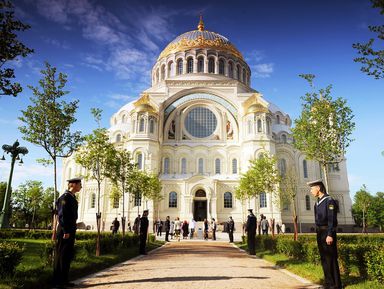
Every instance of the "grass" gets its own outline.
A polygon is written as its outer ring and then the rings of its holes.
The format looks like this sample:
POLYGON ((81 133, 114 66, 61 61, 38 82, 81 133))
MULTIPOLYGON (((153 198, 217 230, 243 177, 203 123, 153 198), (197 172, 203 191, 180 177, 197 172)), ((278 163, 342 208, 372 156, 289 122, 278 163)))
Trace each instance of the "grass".
MULTIPOLYGON (((16 239, 11 239, 8 241, 13 241, 23 245, 25 249, 22 262, 16 269, 15 277, 0 280, 0 289, 25 288, 23 289, 34 288, 45 289, 50 287, 53 269, 51 265, 44 264, 43 255, 45 244, 51 242, 48 240, 16 239)), ((128 248, 120 248, 118 251, 111 254, 107 254, 97 257, 93 255, 78 255, 71 264, 70 278, 75 279, 83 277, 132 258, 138 255, 138 246, 133 246, 128 248)), ((155 241, 154 243, 149 243, 147 246, 148 251, 152 250, 162 245, 164 242, 155 241)))
MULTIPOLYGON (((275 254, 272 252, 267 250, 265 251, 257 251, 256 254, 257 256, 266 260, 274 264, 279 267, 287 270, 293 273, 311 281, 317 284, 323 284, 323 272, 321 266, 316 264, 311 263, 304 261, 297 260, 293 260, 286 256, 282 254, 275 254)), ((352 268, 350 276, 346 276, 342 275, 342 281, 345 289, 382 289, 383 285, 376 281, 363 280, 358 274, 357 268, 352 268)), ((240 248, 247 251, 247 244, 241 243, 240 242, 235 244, 240 248)))

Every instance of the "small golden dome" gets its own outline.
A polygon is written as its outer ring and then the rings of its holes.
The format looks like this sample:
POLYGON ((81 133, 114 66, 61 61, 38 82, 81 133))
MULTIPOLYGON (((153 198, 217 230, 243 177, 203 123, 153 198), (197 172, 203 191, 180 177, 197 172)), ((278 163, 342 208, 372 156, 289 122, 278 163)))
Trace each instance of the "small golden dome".
POLYGON ((262 105, 260 104, 254 104, 250 106, 249 107, 247 111, 247 114, 252 113, 256 113, 260 112, 264 113, 268 113, 268 109, 262 105))
POLYGON ((139 105, 135 108, 136 112, 154 112, 154 110, 152 106, 148 104, 141 104, 139 105))

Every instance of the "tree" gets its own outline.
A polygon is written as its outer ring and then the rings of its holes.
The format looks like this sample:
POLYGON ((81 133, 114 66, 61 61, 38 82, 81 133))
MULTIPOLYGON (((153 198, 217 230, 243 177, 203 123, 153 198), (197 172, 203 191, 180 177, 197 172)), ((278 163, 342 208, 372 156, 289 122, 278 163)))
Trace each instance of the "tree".
MULTIPOLYGON (((125 213, 125 194, 131 180, 132 171, 133 171, 136 165, 132 162, 131 153, 123 149, 118 151, 117 149, 115 157, 109 162, 110 167, 106 171, 108 177, 112 182, 117 189, 119 191, 115 193, 113 197, 119 196, 121 195, 123 199, 122 201, 123 205, 122 212, 122 229, 123 237, 125 234, 125 226, 126 222, 125 213)), ((128 210, 129 213, 129 207, 128 210)))
POLYGON ((368 191, 366 185, 363 185, 360 190, 356 193, 354 199, 354 203, 352 207, 352 210, 354 217, 358 224, 362 224, 362 233, 367 233, 367 214, 373 200, 372 196, 368 191))
POLYGON ((369 225, 370 225, 374 227, 379 227, 380 232, 383 232, 384 220, 384 192, 377 192, 377 194, 376 195, 372 197, 371 205, 369 207, 367 215, 369 225))
POLYGON ((37 211, 38 224, 40 224, 40 227, 47 228, 52 227, 52 213, 54 198, 54 188, 52 187, 48 187, 43 191, 42 202, 37 211))
POLYGON ((100 256, 100 237, 101 215, 100 207, 101 191, 101 183, 109 176, 110 162, 116 157, 116 151, 112 143, 110 143, 107 131, 105 128, 100 128, 101 112, 103 111, 99 109, 90 109, 98 125, 97 129, 93 130, 93 132, 85 137, 86 144, 79 148, 79 149, 76 153, 75 158, 76 162, 86 169, 91 174, 86 177, 97 181, 97 211, 96 215, 97 233, 96 256, 100 256))
MULTIPOLYGON (((382 49, 380 50, 373 47, 374 43, 377 43, 373 37, 368 42, 364 44, 358 43, 353 44, 352 47, 356 49, 359 55, 361 56, 354 59, 355 62, 359 62, 363 65, 360 70, 370 76, 372 76, 376 79, 384 78, 384 50, 382 49)), ((377 34, 378 41, 384 40, 384 25, 379 25, 377 26, 368 26, 370 31, 377 34)), ((371 0, 373 8, 380 8, 380 14, 384 15, 384 0, 371 0)))
MULTIPOLYGON (((24 57, 33 52, 33 50, 25 46, 17 37, 16 31, 25 31, 31 27, 14 18, 13 6, 10 1, 0 0, 0 39, 1 37, 0 46, 0 67, 2 68, 6 63, 15 59, 20 56, 24 57)), ((23 90, 19 83, 12 83, 12 79, 15 79, 14 69, 9 68, 0 69, 0 95, 11 95, 15 97, 23 90)))
MULTIPOLYGON (((78 99, 71 102, 65 102, 62 98, 70 92, 64 90, 67 80, 67 75, 60 73, 56 75, 56 68, 51 66, 48 62, 45 62, 46 70, 41 71, 43 77, 39 82, 40 87, 27 86, 32 90, 33 94, 30 98, 32 105, 29 105, 26 110, 22 110, 22 116, 18 118, 25 124, 19 127, 24 139, 45 149, 51 160, 42 160, 47 164, 53 163, 54 175, 54 200, 56 200, 57 184, 57 159, 70 156, 82 142, 83 138, 80 131, 70 132, 71 125, 78 120, 74 117, 78 107, 78 99)), ((53 239, 55 234, 56 217, 53 221, 53 239)))
MULTIPOLYGON (((329 192, 328 183, 328 175, 327 168, 329 164, 336 164, 343 161, 346 149, 352 140, 350 137, 355 125, 353 118, 352 110, 348 107, 346 101, 340 97, 333 101, 331 94, 332 85, 328 85, 325 89, 320 89, 319 92, 306 93, 302 98, 304 102, 302 106, 303 108, 300 117, 294 121, 295 125, 292 129, 292 133, 294 140, 294 147, 304 153, 308 159, 316 160, 320 163, 323 173, 326 188, 329 192)), ((314 75, 309 74, 300 76, 307 80, 312 88, 314 88, 313 83, 314 75)))
POLYGON ((280 189, 279 193, 280 195, 280 203, 283 204, 288 204, 286 205, 292 204, 293 208, 292 217, 294 225, 294 240, 297 241, 298 239, 298 235, 297 212, 296 199, 298 187, 298 178, 294 168, 290 168, 285 175, 281 178, 280 189))
MULTIPOLYGON (((250 167, 246 173, 242 175, 239 185, 236 189, 235 193, 236 197, 241 200, 248 199, 258 196, 263 192, 268 193, 276 193, 276 189, 280 181, 280 176, 277 169, 276 164, 276 158, 268 155, 264 153, 260 158, 251 160, 250 163, 250 167)), ((272 233, 274 236, 274 220, 272 220, 272 233)))
POLYGON ((24 218, 24 224, 28 224, 30 228, 36 228, 36 223, 35 221, 36 217, 36 213, 38 209, 42 205, 43 201, 43 189, 42 182, 29 180, 24 183, 20 185, 14 193, 12 202, 14 210, 18 211, 21 214, 18 216, 24 218))

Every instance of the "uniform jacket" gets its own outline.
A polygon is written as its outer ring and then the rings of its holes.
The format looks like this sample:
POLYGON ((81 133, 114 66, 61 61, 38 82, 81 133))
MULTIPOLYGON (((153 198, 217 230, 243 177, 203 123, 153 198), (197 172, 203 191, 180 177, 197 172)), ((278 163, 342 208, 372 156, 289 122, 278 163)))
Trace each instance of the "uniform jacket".
POLYGON ((143 217, 140 218, 140 234, 145 234, 146 236, 148 229, 149 223, 148 218, 143 216, 143 217))
POLYGON ((315 220, 316 226, 321 227, 327 227, 328 236, 332 236, 332 233, 336 231, 337 223, 337 205, 334 199, 332 199, 329 195, 325 194, 324 196, 315 203, 314 208, 315 216, 315 220))
POLYGON ((234 221, 233 220, 229 220, 231 221, 228 221, 228 232, 233 232, 235 229, 234 221))
POLYGON ((248 215, 246 226, 246 230, 247 232, 253 234, 251 233, 255 234, 256 232, 256 226, 257 226, 256 222, 256 218, 254 214, 249 214, 251 215, 248 215))
POLYGON ((67 189, 64 194, 59 197, 56 203, 58 212, 58 219, 59 225, 63 231, 64 234, 68 233, 72 233, 72 234, 76 232, 76 224, 78 216, 78 203, 74 195, 72 195, 67 189))

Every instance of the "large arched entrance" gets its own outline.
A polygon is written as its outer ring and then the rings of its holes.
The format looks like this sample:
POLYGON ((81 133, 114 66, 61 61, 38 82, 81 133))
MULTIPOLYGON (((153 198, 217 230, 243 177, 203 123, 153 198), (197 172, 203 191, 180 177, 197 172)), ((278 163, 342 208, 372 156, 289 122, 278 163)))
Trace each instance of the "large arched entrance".
POLYGON ((206 193, 204 190, 200 189, 196 191, 194 200, 193 205, 193 217, 195 221, 204 221, 204 219, 207 219, 207 202, 206 193))

